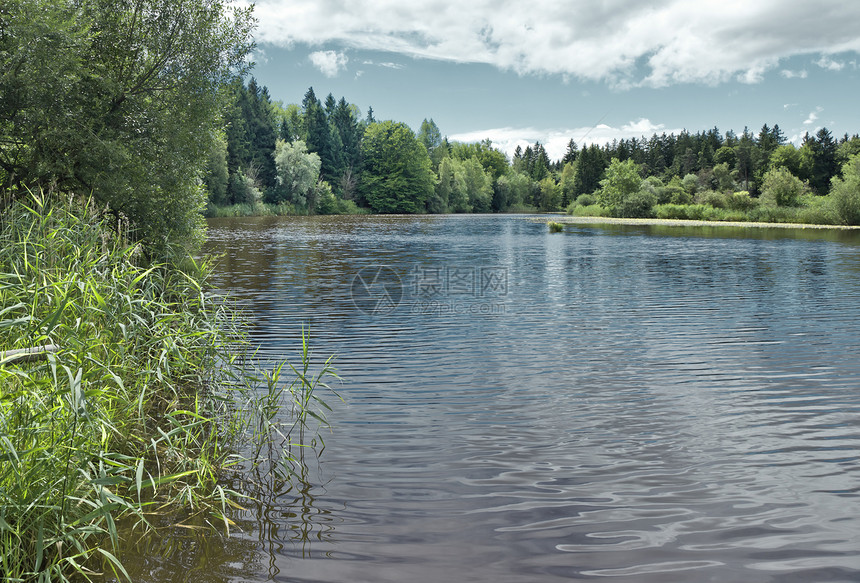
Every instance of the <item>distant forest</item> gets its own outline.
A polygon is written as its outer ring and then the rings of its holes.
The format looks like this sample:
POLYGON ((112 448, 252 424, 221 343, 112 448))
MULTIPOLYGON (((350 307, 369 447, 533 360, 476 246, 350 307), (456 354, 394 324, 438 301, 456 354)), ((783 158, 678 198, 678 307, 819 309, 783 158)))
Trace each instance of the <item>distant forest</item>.
POLYGON ((756 134, 745 127, 740 134, 715 128, 704 131, 617 140, 603 146, 569 143, 564 157, 552 161, 541 142, 516 150, 511 160, 488 140, 474 143, 449 142, 432 119, 425 119, 416 133, 402 122, 376 120, 372 107, 364 114, 342 97, 337 101, 330 93, 322 102, 310 87, 300 104, 282 105, 252 78, 247 84, 239 79, 232 84, 224 119, 224 133, 213 142, 205 181, 212 207, 269 204, 294 213, 335 213, 348 212, 411 213, 556 211, 599 204, 608 209, 607 181, 618 175, 612 165, 632 169, 634 185, 627 187, 628 194, 646 188, 652 197, 635 214, 653 214, 656 205, 706 202, 718 207, 738 191, 758 200, 776 173, 799 188, 791 200, 783 198, 782 203, 797 204, 798 196, 826 196, 847 162, 860 153, 860 137, 845 135, 837 139, 825 128, 804 136, 799 148, 788 142, 779 126, 764 124, 756 134))

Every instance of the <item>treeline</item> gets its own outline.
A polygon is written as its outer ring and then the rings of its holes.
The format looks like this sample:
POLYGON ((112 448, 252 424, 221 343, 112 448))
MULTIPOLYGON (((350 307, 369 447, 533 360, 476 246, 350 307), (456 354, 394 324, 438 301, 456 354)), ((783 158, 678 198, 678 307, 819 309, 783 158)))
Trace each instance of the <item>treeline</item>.
MULTIPOLYGON (((401 122, 375 120, 372 107, 364 117, 357 106, 329 94, 322 102, 310 87, 300 104, 284 105, 271 99, 267 89, 252 79, 246 84, 238 79, 231 87, 231 99, 225 115, 225 133, 212 150, 206 183, 212 207, 246 205, 252 212, 266 204, 283 213, 328 213, 353 212, 410 213, 556 211, 599 203, 609 167, 615 162, 632 164, 640 182, 645 181, 654 197, 653 204, 637 214, 653 215, 655 205, 700 203, 706 198, 720 206, 719 195, 745 191, 755 201, 763 195, 769 171, 783 170, 801 184, 801 194, 828 195, 834 178, 840 179, 842 166, 860 152, 860 137, 845 135, 837 141, 826 127, 804 137, 800 147, 788 142, 779 125, 764 125, 758 133, 711 130, 617 140, 603 146, 577 144, 571 139, 561 160, 552 160, 541 143, 517 148, 511 160, 488 140, 468 144, 448 140, 432 119, 423 121, 417 133, 401 122)), ((623 211, 603 206, 603 212, 618 213, 623 211)))

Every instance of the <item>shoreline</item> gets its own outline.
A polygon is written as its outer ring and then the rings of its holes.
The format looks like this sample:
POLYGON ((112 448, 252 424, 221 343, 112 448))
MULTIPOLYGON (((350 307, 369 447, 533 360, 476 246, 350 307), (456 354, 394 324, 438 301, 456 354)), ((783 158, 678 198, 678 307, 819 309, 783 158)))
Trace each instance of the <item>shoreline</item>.
MULTIPOLYGON (((838 230, 848 231, 860 230, 860 226, 840 225, 828 225, 797 223, 743 222, 739 221, 715 221, 679 219, 637 218, 591 217, 577 217, 566 215, 553 217, 554 221, 567 224, 612 224, 646 226, 655 225, 686 227, 718 226, 735 227, 797 229, 838 230)), ((543 219, 533 219, 544 221, 543 219)))

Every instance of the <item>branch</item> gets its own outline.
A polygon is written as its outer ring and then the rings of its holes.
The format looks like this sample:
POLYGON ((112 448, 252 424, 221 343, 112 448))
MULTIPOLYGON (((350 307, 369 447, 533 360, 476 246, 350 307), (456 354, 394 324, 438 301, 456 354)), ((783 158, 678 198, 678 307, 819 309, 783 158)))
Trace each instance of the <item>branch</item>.
POLYGON ((54 353, 59 351, 60 347, 56 345, 45 345, 33 347, 4 351, 0 351, 0 365, 16 362, 31 362, 45 358, 50 353, 54 353))

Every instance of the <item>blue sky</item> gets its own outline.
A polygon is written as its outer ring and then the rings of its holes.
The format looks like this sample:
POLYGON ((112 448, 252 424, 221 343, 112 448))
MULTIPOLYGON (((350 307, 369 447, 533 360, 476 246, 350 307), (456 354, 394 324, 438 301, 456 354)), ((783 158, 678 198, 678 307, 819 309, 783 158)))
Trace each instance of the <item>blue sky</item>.
POLYGON ((571 137, 580 145, 685 129, 694 132, 717 126, 722 132, 778 124, 789 139, 796 140, 825 126, 838 136, 860 132, 860 25, 860 1, 717 0, 567 0, 426 0, 258 0, 254 11, 259 21, 253 75, 268 88, 273 99, 298 104, 310 85, 322 100, 329 92, 359 106, 363 113, 372 105, 376 118, 404 121, 417 131, 423 118, 432 118, 449 139, 472 141, 489 138, 505 152, 540 139, 554 159, 560 157, 571 137))

